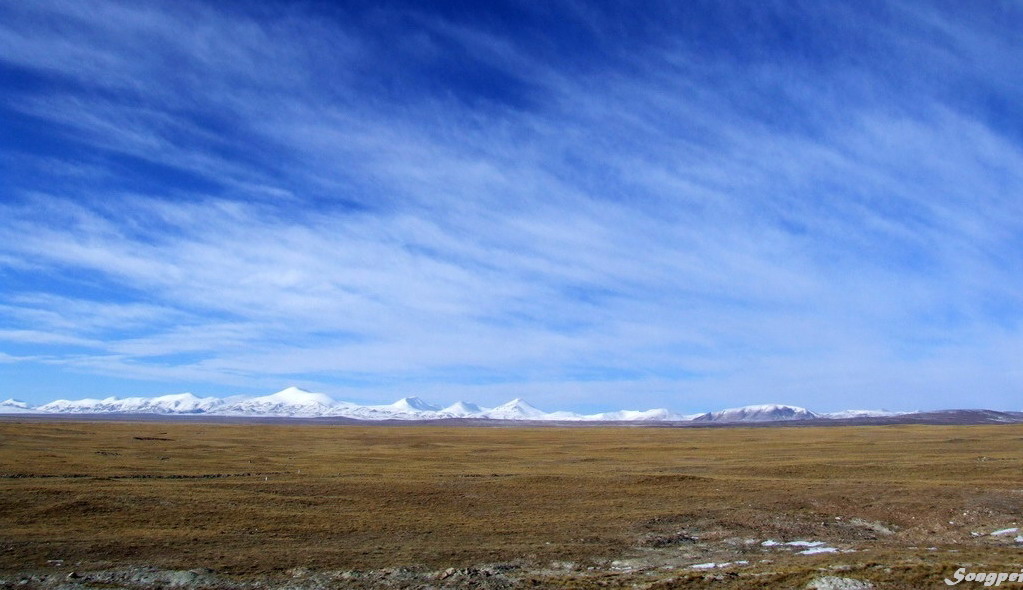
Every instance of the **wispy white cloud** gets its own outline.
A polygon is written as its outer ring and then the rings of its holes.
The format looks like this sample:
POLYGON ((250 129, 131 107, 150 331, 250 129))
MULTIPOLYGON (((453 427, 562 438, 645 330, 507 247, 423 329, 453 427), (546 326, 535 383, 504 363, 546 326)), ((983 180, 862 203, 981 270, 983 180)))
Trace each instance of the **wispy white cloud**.
MULTIPOLYGON (((413 80, 393 82, 397 95, 365 72, 380 60, 369 31, 290 9, 270 20, 202 4, 149 5, 43 2, 6 9, 19 17, 0 24, 2 62, 64 81, 50 92, 17 91, 0 104, 104 155, 100 158, 16 155, 30 170, 53 172, 54 181, 15 188, 0 206, 0 271, 18 278, 18 288, 0 295, 0 343, 31 345, 61 367, 111 376, 256 388, 291 380, 364 399, 417 391, 490 403, 514 391, 535 393, 535 402, 617 405, 625 399, 686 410, 764 401, 798 402, 824 411, 859 403, 907 408, 967 403, 969 393, 982 386, 1003 407, 1023 383, 1008 360, 1021 344, 1023 201, 1023 154, 1018 139, 955 100, 954 86, 1004 49, 1004 43, 938 13, 898 14, 886 25, 844 6, 809 23, 821 30, 847 30, 850 19, 878 26, 870 41, 849 32, 832 58, 747 59, 693 48, 690 40, 659 36, 634 53, 607 47, 602 68, 567 67, 508 35, 422 13, 378 15, 417 23, 393 58, 440 61, 453 45, 485 67, 525 83, 529 105, 466 102, 455 93, 426 91, 413 80), (142 189, 114 181, 125 156, 157 166, 142 189), (924 81, 938 71, 950 80, 924 81)), ((583 5, 590 33, 611 26, 583 5)))

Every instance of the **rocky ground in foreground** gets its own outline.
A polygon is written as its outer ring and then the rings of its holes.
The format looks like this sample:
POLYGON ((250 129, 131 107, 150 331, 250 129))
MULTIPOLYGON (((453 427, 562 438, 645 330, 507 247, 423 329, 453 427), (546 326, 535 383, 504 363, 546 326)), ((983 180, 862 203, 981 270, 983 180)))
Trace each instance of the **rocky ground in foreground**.
MULTIPOLYGON (((637 539, 637 547, 616 559, 538 563, 521 560, 456 568, 399 567, 365 570, 320 570, 298 567, 272 574, 230 575, 206 568, 176 570, 137 566, 84 569, 57 559, 33 571, 0 574, 0 589, 82 590, 100 588, 146 590, 160 588, 239 590, 282 588, 297 590, 324 590, 332 588, 373 589, 442 589, 469 588, 491 590, 537 587, 580 588, 796 588, 827 590, 940 587, 961 567, 966 572, 1023 572, 1023 535, 1018 527, 1009 527, 940 546, 900 546, 894 541, 901 534, 883 523, 851 519, 845 540, 761 539, 730 536, 728 531, 703 528, 698 531, 664 526, 637 539)), ((984 583, 963 580, 964 588, 984 583)))

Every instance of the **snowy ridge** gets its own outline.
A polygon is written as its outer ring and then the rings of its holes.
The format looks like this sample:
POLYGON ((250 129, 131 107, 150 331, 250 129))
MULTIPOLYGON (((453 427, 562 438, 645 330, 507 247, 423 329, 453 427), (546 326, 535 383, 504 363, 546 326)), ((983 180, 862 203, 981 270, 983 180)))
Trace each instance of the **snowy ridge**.
POLYGON ((339 417, 363 420, 407 420, 470 419, 519 421, 658 422, 763 422, 785 420, 817 420, 897 415, 896 412, 856 410, 826 414, 818 414, 801 407, 774 404, 750 406, 700 414, 682 415, 662 408, 647 410, 623 410, 586 414, 562 411, 545 412, 518 398, 491 409, 460 401, 443 408, 428 403, 417 397, 406 397, 388 405, 363 405, 336 400, 325 394, 311 392, 295 387, 290 387, 273 394, 250 397, 237 396, 224 399, 212 397, 201 398, 189 393, 167 395, 150 398, 140 397, 68 400, 57 400, 37 407, 12 399, 0 403, 0 414, 147 414, 276 417, 339 417))
POLYGON ((151 398, 137 397, 122 398, 110 397, 103 399, 57 400, 32 409, 37 412, 48 413, 70 413, 77 414, 110 413, 180 414, 192 414, 211 413, 224 406, 223 400, 211 397, 200 398, 190 393, 182 393, 151 398))
POLYGON ((634 410, 621 410, 578 416, 577 420, 594 421, 689 421, 702 414, 696 414, 686 415, 675 413, 663 408, 642 411, 634 410))
POLYGON ((523 400, 516 398, 498 407, 484 411, 480 416, 492 419, 517 420, 537 420, 550 419, 546 413, 532 406, 523 400))
POLYGON ((35 411, 25 402, 13 399, 8 399, 0 403, 0 413, 4 414, 25 413, 32 413, 35 411))
POLYGON ((468 417, 481 414, 483 410, 476 404, 459 401, 443 409, 440 413, 454 417, 468 417))
POLYGON ((883 410, 846 410, 842 411, 820 414, 820 416, 831 419, 845 419, 854 418, 879 417, 896 416, 904 413, 883 410))
POLYGON ((823 417, 802 407, 770 404, 768 405, 756 405, 705 413, 692 419, 696 422, 762 422, 784 420, 805 420, 823 417))
POLYGON ((271 395, 252 398, 221 407, 210 413, 233 415, 293 416, 297 417, 323 415, 333 409, 338 403, 325 394, 308 392, 295 387, 290 387, 286 389, 271 395))

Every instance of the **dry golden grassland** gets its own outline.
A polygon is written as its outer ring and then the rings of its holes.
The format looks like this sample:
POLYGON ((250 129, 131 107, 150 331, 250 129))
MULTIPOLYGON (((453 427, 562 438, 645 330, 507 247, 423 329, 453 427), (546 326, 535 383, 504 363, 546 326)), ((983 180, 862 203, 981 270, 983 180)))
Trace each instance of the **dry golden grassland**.
POLYGON ((1023 554, 1011 535, 992 537, 986 534, 1023 520, 1023 426, 877 426, 793 428, 496 428, 172 422, 20 422, 0 421, 0 571, 9 573, 74 567, 78 572, 142 564, 167 569, 207 568, 230 578, 294 575, 297 566, 312 571, 370 570, 400 566, 431 570, 494 563, 518 564, 517 582, 561 586, 631 585, 638 580, 657 588, 717 583, 719 587, 800 587, 827 567, 887 587, 935 587, 959 565, 1020 571, 1023 554), (764 540, 822 540, 839 551, 813 556, 761 545, 764 540), (707 571, 688 568, 692 563, 749 561, 707 571))

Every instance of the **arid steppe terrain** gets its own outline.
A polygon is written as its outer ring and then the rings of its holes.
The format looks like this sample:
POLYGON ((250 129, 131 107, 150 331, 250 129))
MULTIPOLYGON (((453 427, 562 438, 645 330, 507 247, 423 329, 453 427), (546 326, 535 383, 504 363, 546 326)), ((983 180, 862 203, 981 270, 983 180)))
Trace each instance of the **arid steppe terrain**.
POLYGON ((1018 572, 1023 565, 1023 543, 1016 528, 1023 517, 1023 426, 891 426, 732 428, 530 428, 284 424, 222 424, 197 421, 8 421, 0 423, 0 587, 363 587, 633 587, 804 588, 827 576, 859 580, 880 588, 942 587, 955 570, 1018 572))

